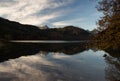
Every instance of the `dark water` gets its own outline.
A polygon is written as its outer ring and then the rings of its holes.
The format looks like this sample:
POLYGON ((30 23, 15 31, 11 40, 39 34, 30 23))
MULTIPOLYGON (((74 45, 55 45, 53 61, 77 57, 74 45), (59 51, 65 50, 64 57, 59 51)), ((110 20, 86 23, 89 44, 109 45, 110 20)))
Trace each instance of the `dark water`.
POLYGON ((111 54, 104 51, 88 48, 87 49, 84 43, 62 43, 56 44, 58 43, 52 44, 54 43, 35 44, 17 43, 13 43, 3 47, 0 47, 0 81, 120 81, 120 60, 119 56, 112 56, 111 54))

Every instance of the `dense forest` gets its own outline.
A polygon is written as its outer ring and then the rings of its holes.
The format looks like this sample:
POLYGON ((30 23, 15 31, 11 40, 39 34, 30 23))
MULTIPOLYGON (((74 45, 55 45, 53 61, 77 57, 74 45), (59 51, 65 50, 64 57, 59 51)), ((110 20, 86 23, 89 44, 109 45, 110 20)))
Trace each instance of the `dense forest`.
POLYGON ((99 27, 98 28, 99 33, 96 35, 95 36, 94 42, 95 46, 97 46, 101 49, 106 49, 104 50, 109 49, 120 49, 120 0, 103 0, 101 1, 100 1, 98 6, 97 7, 98 11, 102 12, 103 13, 103 17, 101 17, 101 18, 98 22, 99 27))

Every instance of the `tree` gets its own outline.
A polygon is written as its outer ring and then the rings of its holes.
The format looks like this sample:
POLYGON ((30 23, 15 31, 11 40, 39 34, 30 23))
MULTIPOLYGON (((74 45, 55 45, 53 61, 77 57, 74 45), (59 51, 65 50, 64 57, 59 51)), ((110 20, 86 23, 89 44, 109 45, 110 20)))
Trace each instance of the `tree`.
POLYGON ((97 3, 99 4, 97 7, 98 11, 103 12, 103 17, 101 17, 101 18, 98 22, 99 27, 98 28, 99 32, 97 36, 96 37, 97 40, 101 40, 96 42, 98 43, 98 45, 102 48, 106 49, 111 48, 113 49, 120 48, 120 0, 103 0, 97 3))
POLYGON ((101 18, 98 22, 99 26, 100 26, 99 29, 102 30, 103 30, 109 27, 113 27, 113 25, 117 25, 120 24, 120 0, 101 0, 103 1, 97 3, 99 4, 97 7, 98 11, 103 12, 104 16, 102 17, 101 18))

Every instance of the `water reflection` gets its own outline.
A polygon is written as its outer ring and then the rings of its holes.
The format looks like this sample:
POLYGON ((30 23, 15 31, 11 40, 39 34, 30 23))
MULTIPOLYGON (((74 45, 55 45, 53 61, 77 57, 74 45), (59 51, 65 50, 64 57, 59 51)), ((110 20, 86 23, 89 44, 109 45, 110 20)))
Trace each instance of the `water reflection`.
POLYGON ((98 55, 93 52, 92 50, 88 50, 76 55, 70 56, 72 55, 65 55, 62 53, 57 53, 59 52, 53 53, 54 52, 48 53, 48 55, 47 56, 43 56, 41 53, 37 53, 36 55, 25 56, 21 56, 21 57, 15 59, 11 59, 7 61, 3 62, 0 63, 0 81, 105 81, 104 76, 104 70, 103 72, 104 67, 100 67, 105 65, 105 63, 101 61, 103 58, 99 58, 99 56, 101 57, 101 53, 103 56, 104 52, 102 51, 97 52, 98 54, 98 55), (95 58, 96 57, 98 58, 95 58), (97 59, 99 60, 96 60, 97 59))
POLYGON ((108 79, 110 81, 120 81, 120 55, 119 57, 120 53, 117 49, 116 53, 115 50, 113 54, 113 52, 108 54, 111 54, 105 57, 106 63, 107 65, 105 70, 106 72, 106 79, 108 79))
POLYGON ((28 44, 24 43, 12 43, 8 44, 8 46, 6 46, 0 49, 0 55, 1 59, 0 57, 0 62, 10 59, 20 57, 20 56, 31 55, 38 53, 41 51, 44 52, 42 51, 47 52, 43 54, 46 55, 47 55, 49 51, 50 52, 57 52, 66 54, 71 55, 79 53, 84 51, 85 49, 86 51, 85 44, 83 43, 42 43, 34 44, 28 43, 30 44, 26 43, 28 44))
MULTIPOLYGON (((70 44, 70 43, 59 44, 55 43, 56 44, 49 43, 45 44, 31 44, 17 43, 13 43, 1 48, 0 49, 0 74, 0 81, 119 81, 120 79, 120 59, 119 57, 114 55, 113 53, 109 52, 109 55, 107 52, 103 51, 99 51, 95 49, 94 50, 88 49, 85 46, 85 44, 78 43, 74 43, 70 44), (103 57, 105 53, 106 55, 107 56, 103 57)), ((119 55, 119 52, 116 52, 117 55, 119 55)))

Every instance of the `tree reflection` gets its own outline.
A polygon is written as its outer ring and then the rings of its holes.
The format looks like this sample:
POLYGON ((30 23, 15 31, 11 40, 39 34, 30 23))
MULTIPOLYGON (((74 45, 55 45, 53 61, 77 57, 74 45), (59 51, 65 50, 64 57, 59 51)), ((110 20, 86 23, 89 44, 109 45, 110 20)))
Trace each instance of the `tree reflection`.
MULTIPOLYGON (((105 56, 106 63, 107 65, 105 70, 106 74, 106 79, 109 81, 120 81, 120 57, 107 56, 106 58, 105 56)), ((109 54, 112 55, 120 55, 118 54, 109 54)), ((118 53, 119 53, 119 52, 118 51, 118 53)))

